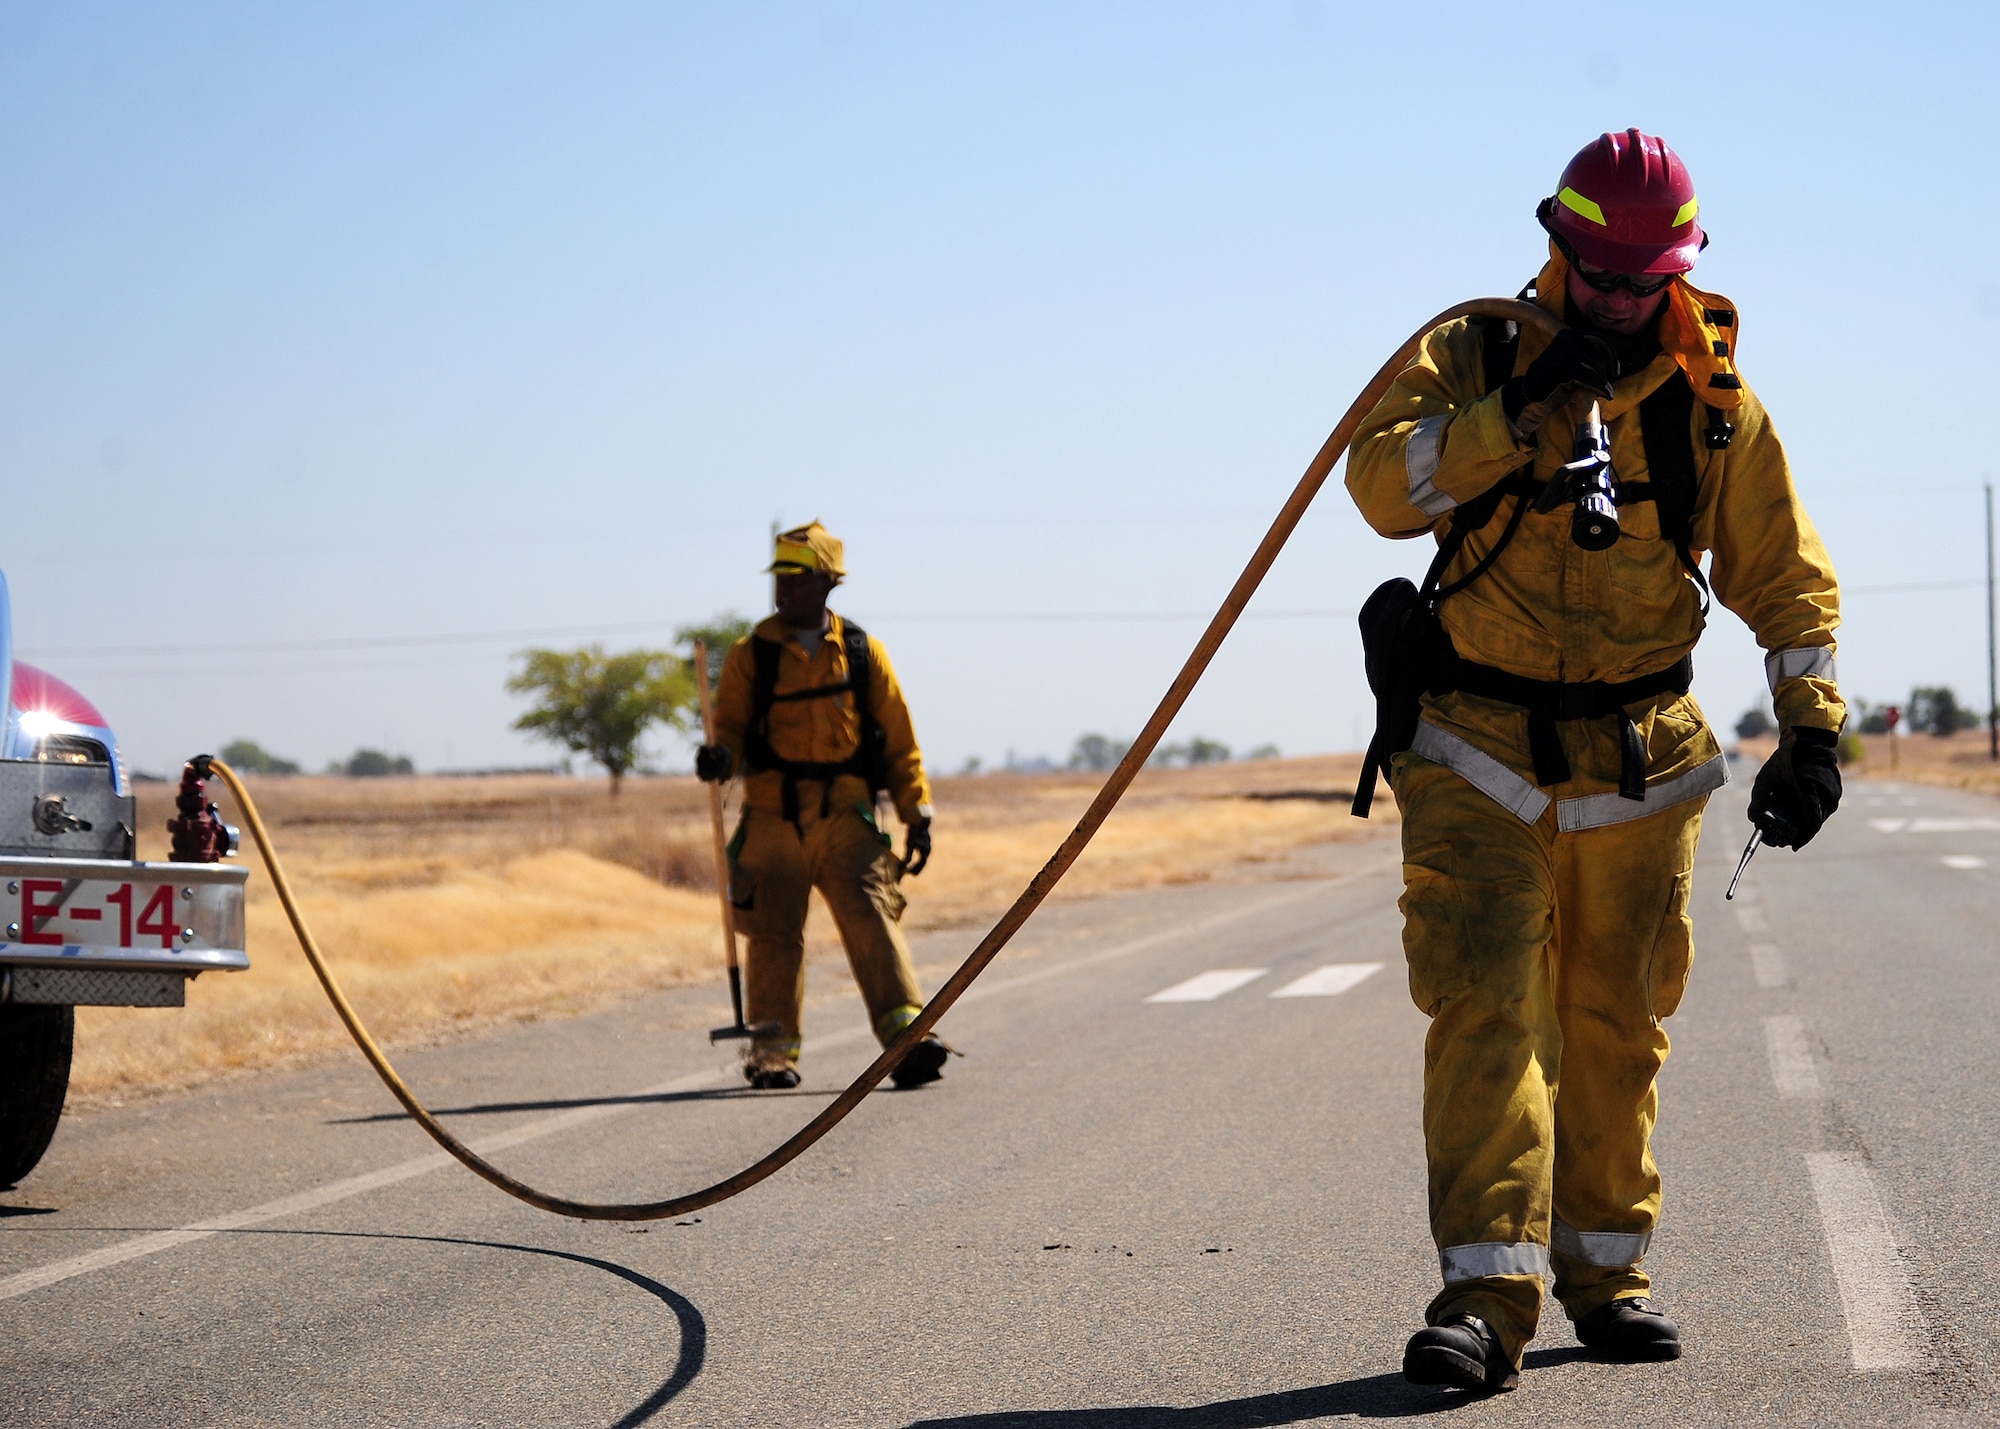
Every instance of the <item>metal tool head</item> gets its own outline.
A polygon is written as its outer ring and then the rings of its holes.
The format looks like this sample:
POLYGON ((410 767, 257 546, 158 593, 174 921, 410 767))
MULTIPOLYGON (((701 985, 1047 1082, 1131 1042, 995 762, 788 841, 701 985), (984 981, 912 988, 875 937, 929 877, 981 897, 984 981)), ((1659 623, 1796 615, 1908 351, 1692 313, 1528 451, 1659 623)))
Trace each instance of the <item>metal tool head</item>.
POLYGON ((1746 845, 1725 895, 1726 902, 1732 900, 1738 885, 1763 836, 1763 831, 1753 825, 1749 841, 1746 845))
POLYGON ((747 1025, 740 1023, 727 1027, 712 1029, 709 1035, 712 1043, 735 1039, 749 1039, 775 1037, 781 1034, 782 1029, 779 1023, 771 1021, 747 1025))

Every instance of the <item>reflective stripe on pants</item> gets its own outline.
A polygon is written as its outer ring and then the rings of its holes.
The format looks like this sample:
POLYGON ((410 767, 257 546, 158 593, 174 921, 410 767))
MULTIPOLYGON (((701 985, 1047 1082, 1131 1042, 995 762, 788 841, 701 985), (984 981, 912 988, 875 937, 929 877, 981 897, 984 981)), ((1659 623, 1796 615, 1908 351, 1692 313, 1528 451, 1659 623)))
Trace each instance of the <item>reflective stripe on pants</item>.
POLYGON ((1624 1267, 1637 1265, 1643 1260, 1650 1246, 1651 1231, 1636 1233, 1579 1231, 1558 1217, 1553 1222, 1551 1246, 1555 1253, 1598 1267, 1624 1267))
POLYGON ((1707 762, 1659 784, 1646 786, 1644 800, 1630 800, 1615 792, 1564 799, 1557 802, 1558 830, 1568 832, 1603 827, 1645 817, 1671 806, 1702 797, 1726 785, 1730 779, 1727 757, 1719 754, 1707 762))
POLYGON ((1487 753, 1462 738, 1425 721, 1419 721, 1411 747, 1413 752, 1454 772, 1499 805, 1527 823, 1535 822, 1551 803, 1550 797, 1487 753))
POLYGON ((1483 1242, 1445 1247, 1439 1251, 1441 1275, 1446 1285, 1491 1277, 1514 1275, 1534 1275, 1548 1278, 1550 1265, 1548 1248, 1531 1242, 1483 1242))
MULTIPOLYGON (((1527 824, 1536 821, 1551 803, 1550 796, 1493 757, 1462 738, 1421 720, 1410 748, 1415 753, 1454 772, 1527 824)), ((1556 801, 1558 830, 1568 832, 1597 828, 1645 817, 1665 808, 1707 795, 1727 784, 1730 778, 1726 756, 1718 755, 1693 769, 1646 788, 1644 800, 1630 800, 1615 792, 1574 797, 1556 801)))

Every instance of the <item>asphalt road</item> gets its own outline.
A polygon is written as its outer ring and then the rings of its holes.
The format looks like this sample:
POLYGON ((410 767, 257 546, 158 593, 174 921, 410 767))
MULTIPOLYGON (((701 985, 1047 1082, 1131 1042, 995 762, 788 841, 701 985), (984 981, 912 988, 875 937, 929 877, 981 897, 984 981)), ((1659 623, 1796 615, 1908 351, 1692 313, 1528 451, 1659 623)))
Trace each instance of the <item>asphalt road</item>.
MULTIPOLYGON (((1257 885, 1201 885, 1058 906, 1035 922, 943 1029, 966 1053, 933 1088, 878 1095, 800 1163, 734 1202, 651 1228, 567 1222, 527 1210, 437 1157, 356 1060, 67 1120, 42 1168, 0 1202, 0 1422, 9 1425, 908 1425, 1040 1429, 1288 1425, 1452 1412, 1468 1423, 1951 1424, 1998 1419, 2000 984, 1994 969, 2000 802, 1923 787, 1857 783, 1836 823, 1804 854, 1761 851, 1735 905, 1721 897, 1744 834, 1741 783, 1714 801, 1696 887, 1698 960, 1665 1075, 1658 1147, 1669 1199, 1649 1264, 1689 1346, 1677 1364, 1627 1367, 1590 1362, 1554 1311, 1516 1394, 1482 1402, 1402 1384, 1399 1351, 1434 1288, 1417 1117, 1423 1025, 1401 978, 1393 840, 1312 852, 1257 885)), ((831 966, 816 968, 804 1088, 793 1094, 742 1093, 702 1032, 723 1006, 714 990, 655 997, 591 1017, 534 1024, 402 1059, 422 1093, 520 1175, 569 1195, 636 1200, 704 1185, 774 1144, 867 1060, 859 1007, 831 966)), ((954 958, 978 931, 921 944, 925 964, 954 958)))

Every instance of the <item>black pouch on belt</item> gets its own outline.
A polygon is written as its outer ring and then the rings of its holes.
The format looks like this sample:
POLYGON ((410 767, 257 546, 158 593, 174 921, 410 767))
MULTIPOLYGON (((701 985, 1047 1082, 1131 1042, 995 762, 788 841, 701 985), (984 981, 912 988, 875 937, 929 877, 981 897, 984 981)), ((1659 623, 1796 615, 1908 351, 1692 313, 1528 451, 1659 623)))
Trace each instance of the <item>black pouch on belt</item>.
POLYGON ((1379 586, 1365 602, 1359 617, 1367 679, 1376 702, 1376 727, 1363 763, 1352 805, 1354 815, 1366 818, 1370 810, 1378 772, 1384 772, 1391 757, 1411 747, 1420 715, 1422 697, 1444 643, 1443 627, 1431 605, 1412 581, 1398 577, 1379 586))

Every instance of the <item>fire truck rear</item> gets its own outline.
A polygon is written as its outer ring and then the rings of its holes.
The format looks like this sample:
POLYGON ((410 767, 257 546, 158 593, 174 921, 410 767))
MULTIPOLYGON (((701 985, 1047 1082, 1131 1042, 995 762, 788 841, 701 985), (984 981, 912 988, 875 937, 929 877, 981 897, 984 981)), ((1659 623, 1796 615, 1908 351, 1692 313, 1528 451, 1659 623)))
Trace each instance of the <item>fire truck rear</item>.
POLYGON ((0 1188, 16 1182, 33 1170, 52 1140, 66 1099, 74 1038, 75 1006, 184 1007, 187 983, 202 972, 245 969, 244 894, 247 869, 215 861, 234 850, 234 834, 219 819, 192 774, 183 782, 174 832, 174 862, 137 862, 135 806, 114 733, 92 704, 64 681, 12 658, 12 622, 4 577, 0 577, 0 838, 0 1188))

